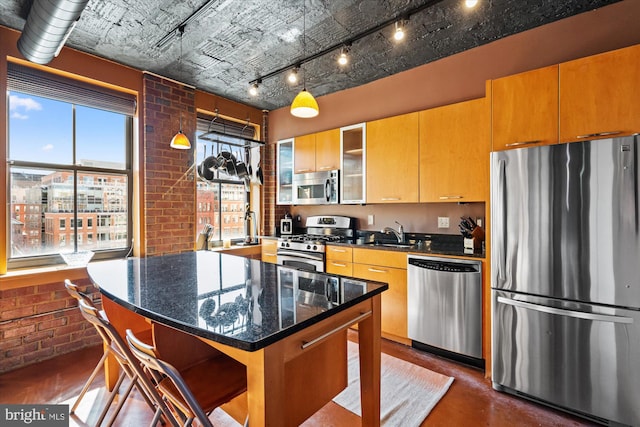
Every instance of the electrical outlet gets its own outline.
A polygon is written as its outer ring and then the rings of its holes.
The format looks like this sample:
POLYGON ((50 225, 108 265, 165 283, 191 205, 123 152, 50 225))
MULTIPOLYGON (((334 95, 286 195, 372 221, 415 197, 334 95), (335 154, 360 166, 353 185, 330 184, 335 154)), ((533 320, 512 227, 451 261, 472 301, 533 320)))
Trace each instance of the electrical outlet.
POLYGON ((480 227, 482 227, 482 218, 477 218, 476 220, 476 224, 480 227))
POLYGON ((374 216, 373 214, 369 214, 368 217, 368 225, 374 225, 374 216))
POLYGON ((438 228, 449 228, 449 217, 438 217, 438 228))

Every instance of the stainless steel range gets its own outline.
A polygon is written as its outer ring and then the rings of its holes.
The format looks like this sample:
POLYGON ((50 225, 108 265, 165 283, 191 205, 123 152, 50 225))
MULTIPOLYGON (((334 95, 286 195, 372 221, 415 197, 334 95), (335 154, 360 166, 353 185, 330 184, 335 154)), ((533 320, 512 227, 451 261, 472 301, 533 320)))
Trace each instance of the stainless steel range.
POLYGON ((328 215, 330 216, 311 216, 307 218, 305 224, 307 233, 303 234, 283 236, 278 239, 277 264, 291 266, 297 268, 321 272, 325 272, 325 244, 333 242, 353 242, 355 234, 355 220, 349 217, 328 215))

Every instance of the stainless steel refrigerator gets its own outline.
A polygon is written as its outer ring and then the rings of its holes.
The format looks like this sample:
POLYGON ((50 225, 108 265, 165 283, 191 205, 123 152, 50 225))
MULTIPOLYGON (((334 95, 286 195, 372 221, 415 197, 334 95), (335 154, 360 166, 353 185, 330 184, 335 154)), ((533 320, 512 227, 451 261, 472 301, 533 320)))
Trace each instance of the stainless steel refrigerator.
POLYGON ((492 361, 492 379, 494 388, 528 397, 606 423, 610 421, 640 427, 640 182, 638 166, 638 135, 635 136, 496 152, 491 156, 491 211, 492 361))

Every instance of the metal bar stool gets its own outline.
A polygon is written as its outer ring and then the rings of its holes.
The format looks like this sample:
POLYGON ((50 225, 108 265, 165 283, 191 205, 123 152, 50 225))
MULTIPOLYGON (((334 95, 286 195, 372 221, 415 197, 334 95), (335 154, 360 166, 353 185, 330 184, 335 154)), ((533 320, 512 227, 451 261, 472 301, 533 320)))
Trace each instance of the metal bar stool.
MULTIPOLYGON (((204 426, 211 427, 212 424, 207 415, 216 408, 228 402, 246 391, 246 366, 221 353, 180 370, 176 369, 173 365, 159 358, 155 345, 149 345, 139 340, 131 330, 126 330, 126 339, 134 356, 138 358, 144 366, 155 373, 157 380, 157 390, 166 400, 174 411, 175 420, 184 426, 190 426, 195 419, 204 426)), ((167 328, 154 323, 154 341, 158 329, 167 328)))
MULTIPOLYGON (((107 357, 112 356, 116 359, 121 369, 120 375, 95 425, 101 425, 105 418, 125 378, 129 377, 130 381, 113 413, 107 422, 107 427, 112 425, 135 385, 138 389, 143 398, 155 413, 151 425, 156 425, 162 414, 168 420, 172 419, 171 413, 158 394, 153 383, 144 371, 138 361, 131 353, 128 346, 110 323, 104 314, 101 314, 86 295, 81 294, 78 303, 81 314, 94 326, 104 342, 104 354, 88 381, 73 407, 71 412, 75 411, 79 402, 100 369, 107 357)), ((78 291, 77 286, 72 284, 68 289, 78 291)))

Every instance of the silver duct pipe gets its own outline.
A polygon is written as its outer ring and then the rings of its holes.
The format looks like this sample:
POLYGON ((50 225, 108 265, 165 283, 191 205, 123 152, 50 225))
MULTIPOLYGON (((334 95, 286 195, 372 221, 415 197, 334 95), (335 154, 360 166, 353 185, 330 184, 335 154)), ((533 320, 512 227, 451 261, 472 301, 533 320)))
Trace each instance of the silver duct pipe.
POLYGON ((22 33, 17 43, 18 49, 27 60, 40 64, 47 64, 58 54, 72 30, 89 0, 34 0, 22 33))

